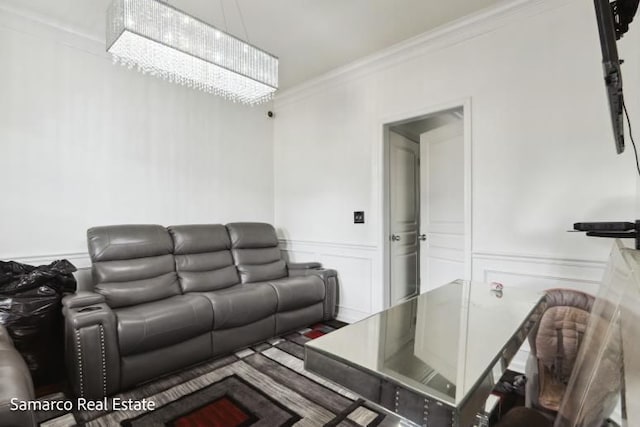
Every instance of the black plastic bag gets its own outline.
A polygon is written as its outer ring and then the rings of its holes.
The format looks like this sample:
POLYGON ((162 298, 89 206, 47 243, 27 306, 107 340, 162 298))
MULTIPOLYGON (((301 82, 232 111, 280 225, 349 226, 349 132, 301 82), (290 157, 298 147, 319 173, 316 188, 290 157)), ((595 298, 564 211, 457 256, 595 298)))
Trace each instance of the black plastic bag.
POLYGON ((77 270, 68 260, 59 260, 45 266, 36 267, 15 262, 0 262, 0 323, 6 327, 17 349, 22 355, 30 369, 35 385, 54 383, 63 377, 63 328, 61 312, 61 300, 64 292, 73 292, 77 285, 72 273, 77 270))
POLYGON ((36 267, 11 261, 7 262, 0 261, 0 292, 4 295, 9 295, 27 291, 38 287, 44 285, 48 286, 59 292, 71 292, 75 291, 76 283, 72 273, 78 270, 68 260, 57 260, 50 264, 36 267))

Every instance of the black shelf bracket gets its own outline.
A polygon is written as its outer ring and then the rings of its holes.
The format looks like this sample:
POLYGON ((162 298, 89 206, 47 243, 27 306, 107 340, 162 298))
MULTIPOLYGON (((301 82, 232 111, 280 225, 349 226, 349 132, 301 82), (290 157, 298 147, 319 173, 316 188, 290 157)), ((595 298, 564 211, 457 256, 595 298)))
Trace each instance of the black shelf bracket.
POLYGON ((573 227, 575 231, 579 231, 586 232, 586 235, 592 237, 617 238, 630 238, 635 239, 635 248, 640 250, 640 220, 636 220, 635 222, 586 222, 574 223, 573 227))

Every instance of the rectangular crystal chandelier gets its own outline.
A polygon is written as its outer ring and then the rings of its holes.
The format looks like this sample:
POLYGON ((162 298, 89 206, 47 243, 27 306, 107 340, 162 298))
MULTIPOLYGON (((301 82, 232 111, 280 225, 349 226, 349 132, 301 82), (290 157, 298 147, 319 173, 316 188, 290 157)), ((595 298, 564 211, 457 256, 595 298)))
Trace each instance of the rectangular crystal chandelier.
POLYGON ((227 98, 233 101, 253 105, 271 100, 278 86, 278 58, 175 8, 168 4, 157 0, 114 0, 107 11, 107 50, 116 62, 163 79, 227 98))

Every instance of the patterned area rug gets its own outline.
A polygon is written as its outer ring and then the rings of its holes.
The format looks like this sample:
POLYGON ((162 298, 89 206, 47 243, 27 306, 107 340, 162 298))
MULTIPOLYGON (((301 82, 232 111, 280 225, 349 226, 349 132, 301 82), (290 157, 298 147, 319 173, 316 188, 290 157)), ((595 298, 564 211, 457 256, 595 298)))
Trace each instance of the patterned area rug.
MULTIPOLYGON (((122 399, 140 400, 144 398, 155 402, 156 409, 149 412, 130 410, 108 411, 85 411, 62 414, 42 413, 38 415, 42 427, 79 425, 95 427, 112 426, 134 427, 150 425, 235 427, 246 426, 336 426, 345 427, 398 425, 394 416, 387 416, 350 392, 303 369, 304 343, 330 332, 343 325, 340 321, 319 324, 286 336, 272 339, 236 353, 154 381, 116 396, 122 399)), ((59 394, 55 396, 46 396, 41 399, 62 399, 63 395, 59 394)))

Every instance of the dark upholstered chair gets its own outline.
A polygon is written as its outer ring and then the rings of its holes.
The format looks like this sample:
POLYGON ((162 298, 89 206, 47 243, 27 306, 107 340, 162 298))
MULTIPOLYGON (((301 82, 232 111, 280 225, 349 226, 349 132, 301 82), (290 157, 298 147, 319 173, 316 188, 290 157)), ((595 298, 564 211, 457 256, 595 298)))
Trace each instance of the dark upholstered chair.
MULTIPOLYGON (((621 324, 618 315, 619 293, 608 284, 602 286, 597 299, 577 291, 557 290, 547 291, 547 310, 541 319, 535 340, 537 345, 533 350, 538 352, 539 358, 542 347, 549 347, 542 351, 543 360, 538 361, 540 367, 550 378, 540 380, 541 387, 537 389, 537 383, 529 384, 527 391, 540 390, 540 408, 516 407, 507 413, 496 427, 602 427, 605 419, 611 414, 621 390, 622 358, 621 324), (544 381, 552 381, 552 387, 544 386, 544 381), (569 378, 561 378, 569 368, 569 378), (543 392, 550 389, 549 395, 543 392), (559 360, 550 362, 554 357, 559 360)), ((537 381, 534 376, 528 381, 537 381)))
POLYGON ((288 264, 282 259, 275 230, 271 225, 262 223, 234 223, 226 225, 181 225, 166 228, 158 225, 130 225, 98 227, 88 230, 88 243, 92 264, 92 279, 89 284, 79 276, 79 292, 63 300, 66 323, 66 353, 70 382, 76 395, 88 398, 99 398, 162 375, 247 346, 274 336, 335 317, 338 285, 336 271, 321 268, 319 263, 288 264))
POLYGON ((503 418, 496 427, 598 427, 610 424, 608 418, 612 414, 619 399, 625 411, 623 425, 636 426, 640 417, 638 398, 638 367, 640 363, 640 346, 636 345, 640 317, 640 251, 627 248, 619 241, 615 241, 603 280, 595 299, 579 292, 569 293, 565 290, 554 290, 548 292, 548 310, 552 315, 545 321, 543 316, 539 330, 547 328, 549 332, 534 335, 548 338, 536 340, 537 347, 531 347, 540 356, 541 347, 549 347, 548 360, 553 359, 554 347, 557 359, 565 358, 573 367, 566 366, 562 359, 555 363, 546 362, 551 375, 561 384, 562 395, 554 418, 549 416, 548 407, 542 407, 543 413, 530 408, 515 408, 503 418), (570 314, 572 310, 553 310, 553 307, 575 307, 580 311, 570 314), (557 329, 570 331, 564 334, 556 333, 556 340, 552 331, 557 329), (562 378, 566 373, 566 368, 571 370, 568 380, 562 378), (575 343, 568 345, 566 338, 575 343), (587 311, 585 327, 585 315, 582 311, 587 311), (578 347, 576 354, 572 347, 578 347))

